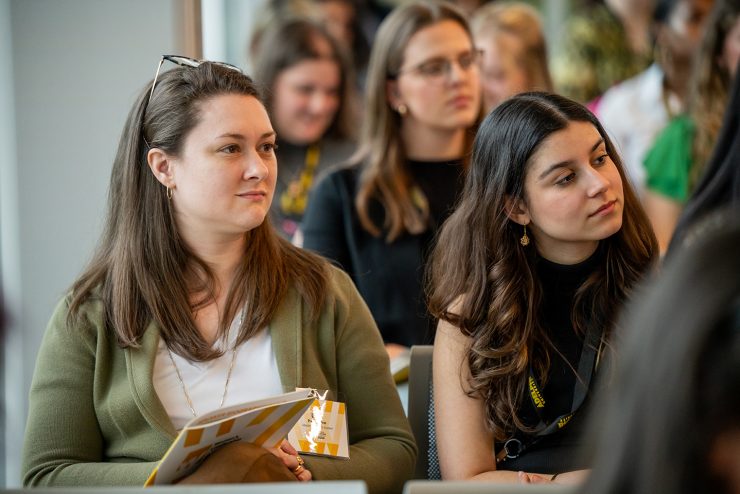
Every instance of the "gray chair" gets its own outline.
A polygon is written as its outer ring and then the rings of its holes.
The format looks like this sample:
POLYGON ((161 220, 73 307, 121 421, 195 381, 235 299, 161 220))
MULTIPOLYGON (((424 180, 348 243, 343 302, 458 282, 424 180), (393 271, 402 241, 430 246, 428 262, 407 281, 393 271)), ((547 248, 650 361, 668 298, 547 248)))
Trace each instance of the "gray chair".
POLYGON ((440 481, 414 480, 405 483, 403 494, 576 494, 580 488, 575 486, 556 484, 514 484, 472 481, 440 481))
POLYGON ((432 363, 432 355, 433 345, 413 346, 410 353, 408 393, 408 416, 412 430, 416 440, 419 452, 414 474, 414 479, 441 480, 441 475, 437 453, 436 444, 433 398, 432 363))

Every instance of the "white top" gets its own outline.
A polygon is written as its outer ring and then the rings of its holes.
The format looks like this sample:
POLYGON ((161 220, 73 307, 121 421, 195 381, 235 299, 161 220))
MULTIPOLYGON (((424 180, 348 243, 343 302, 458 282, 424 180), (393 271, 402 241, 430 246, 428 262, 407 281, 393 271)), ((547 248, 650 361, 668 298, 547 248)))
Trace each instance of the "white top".
MULTIPOLYGON (((663 102, 663 71, 658 65, 653 64, 649 68, 637 75, 614 86, 605 92, 598 104, 597 116, 614 143, 623 160, 626 172, 637 192, 641 195, 645 185, 646 175, 644 164, 645 157, 652 147, 656 138, 668 123, 669 117, 663 102)), ((681 112, 681 102, 672 93, 667 102, 674 115, 681 112)))
MULTIPOLYGON (((284 392, 280 378, 269 329, 266 328, 236 348, 236 356, 223 406, 227 407, 248 401, 274 396, 284 392)), ((238 334, 238 323, 242 317, 238 313, 230 328, 226 343, 222 340, 217 341, 213 346, 220 349, 229 348, 221 357, 207 362, 192 362, 172 352, 172 356, 190 397, 196 413, 200 416, 219 408, 233 354, 231 350, 238 334)), ((163 339, 160 340, 154 365, 153 380, 154 388, 176 429, 181 430, 188 422, 194 418, 163 339)))

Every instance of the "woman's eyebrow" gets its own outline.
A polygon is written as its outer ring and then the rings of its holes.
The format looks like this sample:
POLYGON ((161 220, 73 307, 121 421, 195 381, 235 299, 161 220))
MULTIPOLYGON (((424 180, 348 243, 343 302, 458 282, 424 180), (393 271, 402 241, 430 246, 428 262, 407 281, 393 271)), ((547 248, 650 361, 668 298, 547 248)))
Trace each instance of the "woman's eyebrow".
MULTIPOLYGON (((224 133, 216 137, 218 138, 229 138, 242 140, 246 140, 246 138, 243 134, 237 133, 224 133)), ((260 139, 263 139, 271 137, 276 136, 276 132, 274 131, 264 132, 260 137, 260 139)))
MULTIPOLYGON (((538 180, 542 180, 549 174, 557 169, 562 168, 568 166, 572 164, 572 160, 566 160, 551 165, 539 175, 538 180)), ((603 136, 597 140, 597 141, 592 147, 590 152, 593 152, 601 146, 604 142, 603 136)))
POLYGON ((572 164, 572 160, 566 160, 551 165, 539 175, 538 180, 542 180, 543 179, 552 172, 560 168, 566 167, 572 164))

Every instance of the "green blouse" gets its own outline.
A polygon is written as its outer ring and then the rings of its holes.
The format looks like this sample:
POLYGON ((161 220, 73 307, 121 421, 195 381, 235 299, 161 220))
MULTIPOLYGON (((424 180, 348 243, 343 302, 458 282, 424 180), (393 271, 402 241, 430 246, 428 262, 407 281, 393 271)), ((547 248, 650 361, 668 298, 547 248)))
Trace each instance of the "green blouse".
POLYGON ((689 116, 683 115, 673 119, 658 137, 645 159, 645 167, 647 175, 647 188, 675 201, 682 203, 687 201, 691 192, 690 175, 693 160, 692 155, 692 145, 695 129, 695 125, 689 116))

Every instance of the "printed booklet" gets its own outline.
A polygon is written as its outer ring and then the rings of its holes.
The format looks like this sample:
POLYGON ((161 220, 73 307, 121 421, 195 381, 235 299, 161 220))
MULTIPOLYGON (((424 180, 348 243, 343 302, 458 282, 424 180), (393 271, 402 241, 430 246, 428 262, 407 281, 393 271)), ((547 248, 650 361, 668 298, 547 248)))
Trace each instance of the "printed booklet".
POLYGON ((314 401, 317 395, 315 390, 304 389, 273 397, 223 408, 193 419, 184 427, 148 479, 144 486, 169 484, 193 472, 212 451, 225 444, 239 440, 253 443, 266 448, 278 447, 314 401))

